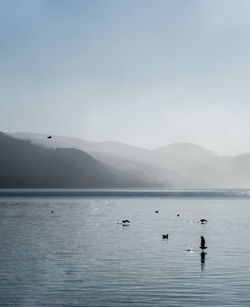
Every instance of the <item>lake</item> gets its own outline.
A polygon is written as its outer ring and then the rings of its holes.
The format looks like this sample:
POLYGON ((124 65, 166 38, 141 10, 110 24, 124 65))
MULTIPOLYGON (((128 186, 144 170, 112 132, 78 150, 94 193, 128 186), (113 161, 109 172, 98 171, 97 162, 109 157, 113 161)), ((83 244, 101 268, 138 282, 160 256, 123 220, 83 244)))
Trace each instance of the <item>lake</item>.
POLYGON ((24 306, 61 306, 66 307, 91 306, 250 306, 250 190, 177 190, 169 191, 67 190, 0 190, 0 306, 24 306), (206 254, 201 254, 200 243, 201 235, 206 239, 206 254), (130 226, 123 226, 120 222, 124 219, 130 220, 130 226), (202 218, 208 219, 207 225, 197 222, 202 218), (162 239, 162 234, 169 234, 169 239, 162 239))

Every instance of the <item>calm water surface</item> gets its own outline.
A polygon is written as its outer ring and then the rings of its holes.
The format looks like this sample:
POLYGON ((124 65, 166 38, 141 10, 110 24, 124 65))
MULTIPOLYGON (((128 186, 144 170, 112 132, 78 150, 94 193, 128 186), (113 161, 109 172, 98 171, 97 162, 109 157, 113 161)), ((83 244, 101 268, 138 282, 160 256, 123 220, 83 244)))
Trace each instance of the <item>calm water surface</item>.
POLYGON ((221 192, 197 191, 167 194, 160 192, 155 195, 142 193, 136 194, 114 192, 106 193, 93 192, 85 194, 80 192, 70 193, 57 191, 46 193, 26 193, 2 191, 0 197, 0 306, 63 306, 67 307, 88 306, 250 306, 250 199, 248 191, 221 192), (201 252, 199 248, 201 235, 205 236, 207 248, 205 256, 201 257, 201 252), (117 224, 123 219, 130 219, 131 225, 127 227, 117 224), (209 223, 202 225, 197 222, 202 218, 206 218, 209 223), (161 239, 164 233, 169 233, 169 240, 161 239), (154 213, 159 209, 159 214, 154 213))

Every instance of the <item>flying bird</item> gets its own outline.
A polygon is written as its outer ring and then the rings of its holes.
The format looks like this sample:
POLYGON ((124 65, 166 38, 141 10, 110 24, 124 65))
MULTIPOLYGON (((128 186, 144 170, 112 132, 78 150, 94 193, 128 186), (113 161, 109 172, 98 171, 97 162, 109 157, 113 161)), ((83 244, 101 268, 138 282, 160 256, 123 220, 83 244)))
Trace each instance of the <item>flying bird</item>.
POLYGON ((207 248, 205 245, 205 240, 203 236, 201 236, 201 244, 200 248, 203 250, 207 248))

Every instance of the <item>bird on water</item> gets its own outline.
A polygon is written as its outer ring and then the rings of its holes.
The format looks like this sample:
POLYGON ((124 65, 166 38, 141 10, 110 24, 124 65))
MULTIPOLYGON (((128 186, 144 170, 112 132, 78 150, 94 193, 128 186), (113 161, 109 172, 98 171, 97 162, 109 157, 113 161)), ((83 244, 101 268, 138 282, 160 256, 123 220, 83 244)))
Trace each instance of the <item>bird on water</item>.
POLYGON ((130 221, 126 219, 127 220, 122 220, 122 222, 118 222, 117 224, 122 224, 124 226, 129 226, 130 221))
POLYGON ((168 239, 168 234, 163 234, 162 237, 162 239, 168 239))
POLYGON ((127 220, 122 220, 122 225, 125 226, 129 226, 130 224, 129 225, 130 221, 126 219, 127 220))
POLYGON ((207 223, 208 221, 205 219, 200 219, 200 223, 203 224, 207 223))
POLYGON ((46 137, 48 138, 46 139, 52 139, 52 136, 50 135, 46 137))
POLYGON ((200 248, 203 250, 207 248, 205 245, 205 239, 202 235, 201 237, 201 244, 200 248))

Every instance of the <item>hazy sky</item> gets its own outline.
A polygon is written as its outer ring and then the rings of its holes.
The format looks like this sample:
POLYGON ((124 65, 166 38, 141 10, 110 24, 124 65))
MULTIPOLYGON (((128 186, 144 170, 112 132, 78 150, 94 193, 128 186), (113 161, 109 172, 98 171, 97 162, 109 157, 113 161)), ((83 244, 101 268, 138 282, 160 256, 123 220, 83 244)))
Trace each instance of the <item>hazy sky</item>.
POLYGON ((22 131, 41 132, 79 137, 95 141, 114 140, 144 147, 151 148, 182 141, 196 143, 222 154, 235 154, 250 151, 250 1, 246 0, 112 0, 68 1, 60 0, 5 0, 0 0, 0 131, 22 131))

